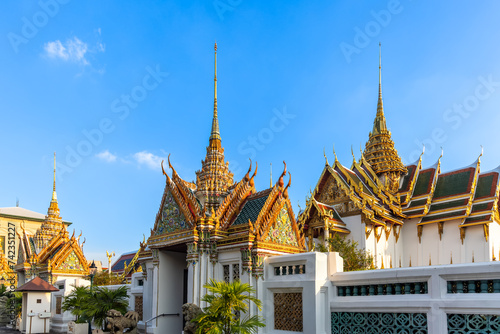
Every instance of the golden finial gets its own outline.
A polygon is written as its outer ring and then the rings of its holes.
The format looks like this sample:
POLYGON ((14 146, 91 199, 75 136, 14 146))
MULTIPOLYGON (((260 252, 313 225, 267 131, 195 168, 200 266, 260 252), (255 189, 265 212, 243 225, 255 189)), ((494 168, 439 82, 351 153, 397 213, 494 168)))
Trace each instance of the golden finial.
POLYGON ((419 161, 421 161, 422 157, 425 152, 425 144, 421 145, 423 146, 422 151, 421 155, 420 153, 419 161))
POLYGON ((353 163, 356 163, 355 154, 354 156, 353 147, 351 144, 351 153, 353 157, 353 163))
POLYGON ((480 145, 481 149, 481 153, 479 157, 481 157, 483 154, 483 147, 484 146, 480 145))
POLYGON ((379 99, 382 99, 381 86, 381 44, 379 41, 379 99))
POLYGON ((328 165, 329 165, 329 163, 326 155, 325 148, 324 146, 324 153, 323 151, 325 159, 325 164, 328 165))
POLYGON ((221 140, 219 128, 218 118, 217 97, 217 44, 215 41, 214 50, 214 103, 213 118, 212 129, 211 133, 210 140, 215 139, 221 140))
POLYGON ((55 201, 57 200, 56 189, 56 152, 54 152, 54 162, 53 179, 53 189, 52 200, 55 201))
POLYGON ((334 144, 333 147, 333 153, 335 158, 335 162, 337 162, 338 161, 336 153, 334 148, 334 144))

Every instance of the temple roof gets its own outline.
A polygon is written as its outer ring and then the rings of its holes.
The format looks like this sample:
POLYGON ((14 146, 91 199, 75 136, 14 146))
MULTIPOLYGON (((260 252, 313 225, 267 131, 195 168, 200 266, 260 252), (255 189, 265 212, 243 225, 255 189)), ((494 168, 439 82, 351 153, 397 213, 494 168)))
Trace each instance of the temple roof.
POLYGON ((58 289, 44 280, 39 277, 35 277, 34 279, 28 282, 20 287, 16 289, 16 291, 21 292, 33 291, 38 292, 48 292, 59 291, 59 289, 58 289))

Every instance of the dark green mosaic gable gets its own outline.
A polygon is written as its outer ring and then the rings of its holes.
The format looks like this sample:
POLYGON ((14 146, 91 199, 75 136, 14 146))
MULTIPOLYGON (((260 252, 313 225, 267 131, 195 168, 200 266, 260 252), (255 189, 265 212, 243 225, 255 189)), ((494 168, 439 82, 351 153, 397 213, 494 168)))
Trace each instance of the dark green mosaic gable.
POLYGON ((404 176, 402 184, 400 189, 402 190, 400 191, 404 191, 408 190, 409 184, 409 182, 415 171, 416 167, 417 166, 412 165, 411 166, 407 166, 408 173, 404 176))
POLYGON ((432 177, 434 173, 434 170, 426 170, 428 171, 420 172, 415 186, 415 188, 413 194, 414 197, 416 197, 427 193, 428 187, 432 177))
POLYGON ((232 225, 237 225, 244 224, 248 223, 249 218, 253 222, 255 222, 270 193, 266 194, 266 195, 253 199, 248 200, 243 207, 236 219, 232 225))
POLYGON ((479 176, 478 180, 475 194, 474 199, 491 196, 493 197, 496 186, 498 174, 487 174, 489 175, 479 176))
POLYGON ((439 176, 434 194, 434 198, 438 198, 445 197, 467 193, 469 190, 469 186, 474 176, 475 170, 472 168, 468 168, 467 170, 460 172, 439 176))

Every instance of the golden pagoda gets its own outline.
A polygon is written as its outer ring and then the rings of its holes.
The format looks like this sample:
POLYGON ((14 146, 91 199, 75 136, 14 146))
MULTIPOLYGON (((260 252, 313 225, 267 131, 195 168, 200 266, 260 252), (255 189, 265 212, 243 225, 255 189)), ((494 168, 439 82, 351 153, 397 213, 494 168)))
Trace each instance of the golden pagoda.
POLYGON ((372 132, 369 133, 369 139, 365 145, 365 149, 363 153, 364 157, 385 186, 394 194, 398 191, 401 177, 407 173, 407 169, 402 162, 391 137, 391 133, 387 128, 384 114, 381 85, 381 52, 379 52, 379 90, 377 108, 377 113, 375 118, 372 132))
POLYGON ((43 249, 49 242, 53 237, 60 233, 61 230, 65 229, 66 225, 62 221, 58 204, 56 190, 56 155, 54 152, 54 161, 53 188, 52 197, 45 220, 44 222, 35 234, 34 239, 35 247, 39 250, 43 249))
POLYGON ((196 172, 196 196, 204 207, 205 212, 210 212, 217 209, 224 199, 228 194, 228 190, 233 184, 233 174, 229 169, 229 164, 224 159, 224 150, 221 145, 221 139, 218 120, 217 97, 217 46, 216 42, 214 47, 215 53, 215 64, 214 87, 214 106, 211 133, 209 140, 209 145, 206 149, 206 155, 205 160, 202 160, 202 169, 196 172))
POLYGON ((57 199, 56 186, 55 152, 54 154, 54 176, 52 197, 45 220, 34 235, 28 233, 28 232, 22 224, 21 226, 22 233, 17 232, 19 239, 19 246, 17 263, 14 268, 18 275, 18 284, 21 285, 35 277, 40 277, 50 283, 54 283, 59 279, 71 277, 82 277, 88 274, 89 268, 80 243, 80 236, 75 237, 75 231, 70 237, 66 226, 61 217, 57 199))

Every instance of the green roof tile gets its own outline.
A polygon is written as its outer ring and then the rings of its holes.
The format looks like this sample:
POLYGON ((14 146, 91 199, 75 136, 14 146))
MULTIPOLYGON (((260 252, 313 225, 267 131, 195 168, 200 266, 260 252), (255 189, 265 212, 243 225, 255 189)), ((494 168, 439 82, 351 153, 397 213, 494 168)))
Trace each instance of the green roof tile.
POLYGON ((400 189, 402 190, 400 191, 404 191, 408 190, 409 186, 409 182, 413 175, 416 169, 416 166, 414 165, 410 165, 412 166, 407 166, 408 173, 404 176, 402 184, 400 189))
POLYGON ((478 223, 482 222, 486 222, 490 221, 491 215, 486 215, 482 216, 468 217, 464 222, 464 224, 478 223))
POLYGON ((255 222, 266 201, 268 197, 270 192, 267 192, 265 195, 254 198, 250 198, 245 204, 232 225, 237 225, 244 224, 248 223, 249 218, 253 222, 255 222))
POLYGON ((467 169, 454 172, 442 175, 439 175, 434 194, 434 198, 438 198, 452 196, 466 193, 470 191, 470 187, 472 183, 472 178, 474 177, 475 169, 473 168, 467 168, 467 169))
POLYGON ((498 174, 496 173, 490 173, 492 174, 481 175, 479 176, 476 189, 475 198, 487 197, 492 196, 494 195, 498 178, 498 174))
POLYGON ((432 216, 427 216, 423 218, 421 222, 426 222, 444 220, 450 218, 456 217, 458 218, 464 215, 465 215, 465 210, 462 210, 458 211, 449 213, 432 216))
POLYGON ((431 178, 434 174, 435 169, 430 169, 428 170, 422 172, 420 172, 414 189, 413 196, 414 197, 416 197, 428 193, 429 183, 432 181, 431 178))
POLYGON ((442 203, 434 204, 431 205, 429 213, 430 212, 437 211, 451 208, 463 206, 468 204, 468 199, 459 199, 461 200, 456 200, 442 203))

